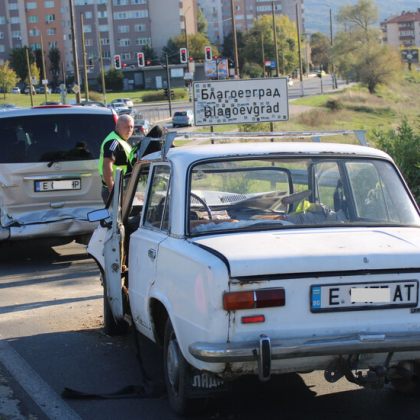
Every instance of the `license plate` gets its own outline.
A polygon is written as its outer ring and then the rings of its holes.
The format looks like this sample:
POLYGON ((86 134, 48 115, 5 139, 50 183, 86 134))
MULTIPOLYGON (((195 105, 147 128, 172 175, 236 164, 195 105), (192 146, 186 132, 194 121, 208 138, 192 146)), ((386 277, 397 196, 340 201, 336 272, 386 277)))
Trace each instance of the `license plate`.
POLYGON ((51 181, 47 180, 43 181, 35 181, 35 192, 55 191, 70 190, 81 190, 81 179, 72 179, 70 180, 59 180, 51 181))
POLYGON ((315 285, 311 286, 311 312, 327 312, 342 311, 365 310, 387 309, 417 307, 418 301, 418 280, 409 280, 407 281, 373 282, 363 283, 344 283, 315 285))

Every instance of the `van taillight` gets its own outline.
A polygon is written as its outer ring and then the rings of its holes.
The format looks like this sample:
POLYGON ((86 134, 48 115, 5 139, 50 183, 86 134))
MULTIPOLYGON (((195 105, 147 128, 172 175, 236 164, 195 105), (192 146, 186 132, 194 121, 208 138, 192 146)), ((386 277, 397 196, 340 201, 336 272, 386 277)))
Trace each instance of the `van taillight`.
POLYGON ((285 290, 282 288, 277 288, 275 289, 265 289, 253 291, 233 292, 226 292, 223 296, 223 306, 226 311, 259 308, 278 307, 285 306, 285 290))

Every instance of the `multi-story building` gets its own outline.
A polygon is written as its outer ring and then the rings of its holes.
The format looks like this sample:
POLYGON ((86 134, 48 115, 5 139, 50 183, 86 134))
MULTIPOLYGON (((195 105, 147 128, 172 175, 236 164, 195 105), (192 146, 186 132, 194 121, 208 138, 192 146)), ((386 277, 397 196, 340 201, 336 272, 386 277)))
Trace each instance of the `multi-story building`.
POLYGON ((83 66, 83 54, 86 54, 87 67, 90 73, 96 74, 99 70, 99 43, 100 41, 105 70, 112 64, 114 55, 120 55, 122 62, 128 66, 137 65, 137 53, 142 51, 143 47, 148 44, 152 45, 158 56, 170 37, 186 33, 190 34, 197 32, 196 13, 196 0, 171 1, 165 0, 1 0, 0 5, 0 64, 8 60, 11 49, 26 46, 34 50, 43 47, 45 54, 47 77, 50 81, 48 54, 49 49, 57 47, 60 51, 65 73, 74 74, 73 35, 77 41, 76 46, 79 66, 83 66), (70 8, 73 3, 74 31, 72 27, 70 8), (83 26, 84 45, 82 45, 82 24, 83 26))
POLYGON ((420 47, 420 7, 416 12, 408 11, 403 11, 400 15, 391 17, 382 22, 381 21, 382 37, 383 43, 391 45, 396 49, 400 47, 405 47, 407 48, 417 46, 415 47, 420 47))
POLYGON ((232 1, 235 18, 235 23, 237 31, 245 31, 253 26, 255 19, 259 19, 260 15, 272 14, 273 10, 273 3, 276 15, 287 15, 292 22, 299 21, 299 28, 302 34, 304 31, 304 0, 278 0, 274 1, 270 0, 198 0, 198 6, 202 9, 204 16, 208 22, 208 36, 210 41, 219 47, 223 44, 225 38, 232 30, 232 1), (296 19, 296 11, 297 9, 298 19, 296 19))

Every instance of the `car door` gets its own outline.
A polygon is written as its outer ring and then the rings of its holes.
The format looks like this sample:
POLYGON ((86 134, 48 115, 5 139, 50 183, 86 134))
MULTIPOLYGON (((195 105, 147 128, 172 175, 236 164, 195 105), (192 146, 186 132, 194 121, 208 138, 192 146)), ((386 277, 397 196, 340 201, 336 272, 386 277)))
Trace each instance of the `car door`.
POLYGON ((110 306, 115 319, 118 321, 122 320, 124 315, 123 311, 122 290, 123 285, 125 268, 124 263, 125 254, 124 250, 125 236, 125 228, 122 222, 122 212, 123 174, 121 169, 116 170, 112 204, 112 223, 111 228, 108 232, 104 241, 104 267, 105 273, 104 286, 107 290, 107 294, 110 306))
POLYGON ((131 234, 129 249, 129 284, 130 304, 133 320, 138 330, 153 340, 149 312, 149 303, 150 291, 155 281, 155 274, 159 256, 159 246, 168 236, 169 227, 170 179, 170 165, 162 162, 154 165, 148 181, 146 203, 143 212, 139 229, 131 234))

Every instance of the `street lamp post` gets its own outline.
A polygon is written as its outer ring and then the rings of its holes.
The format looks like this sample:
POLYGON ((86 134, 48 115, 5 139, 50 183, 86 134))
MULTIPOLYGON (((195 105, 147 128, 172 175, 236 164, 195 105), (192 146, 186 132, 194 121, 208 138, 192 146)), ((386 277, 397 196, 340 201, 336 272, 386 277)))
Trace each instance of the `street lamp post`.
MULTIPOLYGON (((36 27, 33 27, 39 32, 41 44, 41 54, 43 70, 43 81, 46 81, 46 64, 45 60, 44 53, 43 39, 41 31, 36 27)), ((48 98, 47 93, 48 86, 46 82, 44 85, 45 100, 47 103, 48 98)))
POLYGON ((101 75, 102 82, 103 98, 104 103, 106 106, 106 94, 105 79, 103 61, 102 52, 101 41, 100 32, 98 29, 98 33, 99 53, 100 57, 101 75))
POLYGON ((69 0, 70 15, 71 25, 72 38, 73 58, 73 63, 75 83, 79 88, 76 94, 77 102, 80 103, 81 101, 80 84, 78 64, 77 47, 76 36, 74 16, 73 5, 73 0, 69 0))
POLYGON ((86 101, 89 101, 89 93, 88 84, 87 69, 86 54, 85 47, 84 28, 83 17, 83 13, 80 14, 81 30, 81 37, 83 53, 83 62, 84 70, 85 90, 85 95, 86 101))
POLYGON ((239 72, 238 53, 237 37, 236 30, 236 25, 234 9, 234 5, 233 0, 231 0, 231 6, 232 26, 234 45, 234 55, 235 75, 239 76, 239 72))

